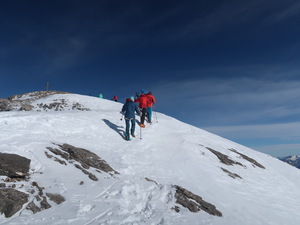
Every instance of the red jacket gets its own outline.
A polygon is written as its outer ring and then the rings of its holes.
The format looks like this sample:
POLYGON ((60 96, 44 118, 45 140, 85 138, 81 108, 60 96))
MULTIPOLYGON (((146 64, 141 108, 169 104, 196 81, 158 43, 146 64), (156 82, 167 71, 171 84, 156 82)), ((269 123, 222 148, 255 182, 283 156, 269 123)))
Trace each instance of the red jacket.
POLYGON ((139 108, 147 108, 149 104, 149 102, 148 104, 149 100, 148 97, 144 94, 143 94, 134 102, 138 102, 139 104, 139 108))
POLYGON ((148 107, 152 107, 155 102, 156 104, 156 100, 153 95, 149 94, 147 94, 148 102, 148 107))

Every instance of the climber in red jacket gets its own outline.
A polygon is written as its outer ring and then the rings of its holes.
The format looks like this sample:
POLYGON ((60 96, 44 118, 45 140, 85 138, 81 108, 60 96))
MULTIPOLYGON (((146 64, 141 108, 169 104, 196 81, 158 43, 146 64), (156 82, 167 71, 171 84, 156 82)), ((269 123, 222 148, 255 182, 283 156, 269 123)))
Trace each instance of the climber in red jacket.
POLYGON ((134 101, 138 103, 139 103, 139 107, 141 110, 142 115, 141 116, 140 126, 144 128, 145 127, 144 123, 147 110, 147 108, 149 104, 149 99, 145 94, 141 94, 139 98, 136 100, 134 101))

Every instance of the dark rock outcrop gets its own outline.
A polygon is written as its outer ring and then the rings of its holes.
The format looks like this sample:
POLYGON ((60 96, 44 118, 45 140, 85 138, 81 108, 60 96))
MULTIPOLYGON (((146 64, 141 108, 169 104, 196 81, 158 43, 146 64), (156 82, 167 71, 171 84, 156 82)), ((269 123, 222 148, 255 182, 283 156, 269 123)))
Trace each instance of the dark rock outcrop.
POLYGON ((26 102, 27 99, 34 100, 36 100, 47 97, 48 96, 56 94, 70 94, 66 92, 56 91, 52 90, 54 91, 37 91, 23 94, 19 95, 10 96, 8 99, 8 100, 13 101, 19 101, 26 102), (24 96, 26 96, 26 98, 24 101, 24 96))
POLYGON ((207 149, 217 156, 220 161, 224 164, 228 165, 232 165, 236 164, 237 165, 243 166, 242 164, 231 159, 230 160, 228 156, 217 151, 211 148, 207 147, 206 147, 207 149))
POLYGON ((57 204, 60 204, 65 201, 65 198, 62 196, 58 194, 46 193, 44 193, 45 188, 40 186, 37 182, 32 182, 32 189, 33 187, 31 194, 35 194, 34 198, 35 198, 36 203, 33 201, 30 202, 26 207, 27 210, 31 210, 34 214, 43 210, 45 210, 51 208, 52 206, 53 205, 49 204, 48 200, 52 201, 57 204))
POLYGON ((253 164, 253 165, 263 169, 265 169, 265 167, 252 158, 249 157, 244 154, 241 153, 234 149, 228 149, 231 151, 239 155, 244 159, 248 161, 253 164))
POLYGON ((75 167, 81 170, 84 174, 88 175, 90 179, 94 181, 98 181, 98 179, 95 175, 81 167, 80 165, 76 164, 75 163, 75 167))
MULTIPOLYGON (((52 159, 57 162, 58 162, 63 165, 67 165, 66 161, 60 159, 51 155, 46 151, 45 152, 46 156, 50 159, 52 159)), ((54 153, 57 154, 58 154, 58 152, 54 153)))
POLYGON ((28 194, 20 191, 16 189, 17 185, 14 183, 21 180, 27 182, 29 181, 29 174, 30 164, 31 160, 21 156, 13 154, 0 153, 0 175, 7 176, 4 182, 12 182, 11 186, 1 182, 0 189, 0 213, 4 213, 6 217, 10 217, 22 209, 23 205, 31 201, 26 207, 26 209, 30 210, 34 213, 40 212, 41 210, 48 209, 52 207, 48 202, 48 200, 55 202, 57 205, 65 201, 64 197, 58 194, 44 193, 45 188, 39 186, 37 182, 31 182, 31 189, 27 190, 28 194), (38 206, 34 201, 29 199, 29 192, 32 196, 33 194, 38 206))
POLYGON ((51 110, 59 111, 63 111, 67 108, 74 110, 89 111, 91 110, 88 108, 86 108, 82 105, 76 102, 70 103, 64 99, 55 99, 54 102, 47 104, 41 103, 37 105, 38 108, 44 110, 44 111, 51 110))
POLYGON ((9 100, 0 98, 0 111, 10 111, 11 109, 11 102, 9 100))
POLYGON ((65 198, 62 196, 58 194, 56 194, 46 193, 46 196, 50 198, 49 199, 57 204, 60 204, 65 201, 65 198))
POLYGON ((25 104, 21 106, 20 111, 29 111, 33 110, 34 107, 32 105, 28 104, 25 104))
MULTIPOLYGON (((195 213, 200 211, 201 210, 202 210, 212 215, 221 217, 222 215, 222 213, 216 209, 216 207, 212 204, 205 201, 199 196, 194 194, 181 186, 175 185, 174 187, 176 188, 175 199, 176 197, 176 202, 184 207, 189 209, 190 211, 195 213)), ((176 211, 180 211, 178 209, 178 207, 176 211)))
POLYGON ((43 196, 43 198, 40 204, 41 204, 41 209, 48 209, 52 207, 48 202, 46 197, 43 196))
POLYGON ((21 156, 14 154, 0 153, 0 175, 6 176, 10 178, 24 178, 29 174, 30 164, 31 160, 21 156))
POLYGON ((31 210, 34 214, 40 212, 41 211, 41 207, 40 209, 33 201, 29 203, 26 208, 27 210, 31 210))
POLYGON ((63 98, 53 99, 52 102, 34 104, 35 101, 45 98, 52 95, 59 94, 71 94, 71 93, 56 91, 35 91, 37 92, 32 92, 19 95, 12 96, 7 99, 0 99, 0 111, 30 111, 34 110, 39 111, 46 111, 51 110, 58 111, 71 110, 90 111, 90 109, 85 107, 81 104, 77 102, 68 101, 68 99, 63 98))
MULTIPOLYGON (((82 148, 78 148, 68 144, 64 144, 62 145, 58 145, 60 149, 49 147, 47 147, 47 149, 56 155, 60 156, 68 162, 72 164, 77 168, 81 170, 84 173, 88 175, 91 180, 97 181, 98 179, 95 175, 88 171, 87 170, 91 167, 95 168, 97 172, 103 171, 112 175, 115 174, 120 174, 112 168, 107 162, 94 153, 88 150, 82 148), (75 161, 81 164, 79 165, 74 163, 74 160, 75 161)), ((63 164, 61 160, 59 160, 55 157, 51 157, 50 153, 45 152, 48 158, 51 158, 63 164)))
POLYGON ((20 210, 23 206, 24 204, 28 202, 28 194, 21 192, 12 188, 3 188, 5 189, 0 189, 0 212, 1 214, 4 213, 5 217, 10 217, 20 210))
POLYGON ((35 110, 46 110, 44 111, 50 110, 61 111, 65 110, 66 107, 71 108, 74 110, 90 110, 77 103, 72 103, 71 107, 66 99, 57 99, 52 102, 47 104, 41 103, 36 106, 32 105, 34 101, 53 95, 58 94, 69 94, 71 93, 56 91, 35 91, 37 92, 32 92, 19 95, 15 95, 8 98, 9 105, 9 109, 12 110, 28 111, 35 110))
POLYGON ((232 177, 233 179, 238 178, 242 179, 243 178, 238 175, 238 174, 230 172, 230 171, 221 167, 221 168, 224 172, 228 174, 228 176, 232 177))

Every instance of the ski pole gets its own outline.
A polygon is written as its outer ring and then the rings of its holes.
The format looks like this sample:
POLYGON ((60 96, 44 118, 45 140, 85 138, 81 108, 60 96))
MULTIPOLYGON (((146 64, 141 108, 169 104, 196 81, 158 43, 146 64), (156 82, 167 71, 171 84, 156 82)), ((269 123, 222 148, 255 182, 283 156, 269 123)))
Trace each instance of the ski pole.
POLYGON ((123 117, 123 113, 120 119, 122 122, 123 117))
POLYGON ((154 111, 155 116, 156 120, 156 123, 158 123, 156 111, 154 111))
MULTIPOLYGON (((154 113, 156 121, 156 123, 158 123, 156 110, 155 109, 154 113)), ((155 108, 154 104, 153 107, 154 108, 155 108)))

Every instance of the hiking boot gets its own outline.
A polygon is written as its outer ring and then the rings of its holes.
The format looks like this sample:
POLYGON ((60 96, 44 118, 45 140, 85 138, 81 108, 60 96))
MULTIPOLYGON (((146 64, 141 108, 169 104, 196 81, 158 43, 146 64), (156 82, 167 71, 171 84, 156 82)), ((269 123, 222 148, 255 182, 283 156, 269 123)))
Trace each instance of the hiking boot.
POLYGON ((134 133, 131 133, 131 136, 135 138, 135 137, 134 133))
POLYGON ((145 125, 144 124, 140 124, 140 127, 145 128, 145 125))
POLYGON ((133 140, 129 137, 126 137, 125 140, 129 141, 133 140))

